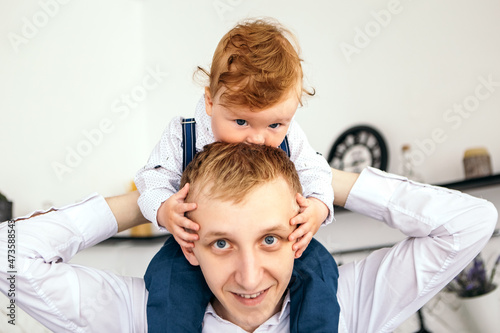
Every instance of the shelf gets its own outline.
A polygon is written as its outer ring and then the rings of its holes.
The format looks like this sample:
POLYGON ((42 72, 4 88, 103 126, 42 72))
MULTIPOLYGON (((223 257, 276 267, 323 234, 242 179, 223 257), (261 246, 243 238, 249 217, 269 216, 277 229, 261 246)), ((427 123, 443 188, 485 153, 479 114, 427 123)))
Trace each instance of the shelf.
MULTIPOLYGON (((496 174, 488 176, 467 179, 460 181, 453 182, 441 184, 434 184, 438 186, 447 188, 461 191, 473 189, 482 187, 500 185, 500 174, 496 174)), ((339 206, 334 206, 335 213, 351 212, 349 210, 339 206)))
POLYGON ((487 186, 500 185, 500 174, 495 174, 497 175, 492 175, 483 177, 473 178, 455 182, 438 185, 439 186, 462 191, 464 190, 487 186))

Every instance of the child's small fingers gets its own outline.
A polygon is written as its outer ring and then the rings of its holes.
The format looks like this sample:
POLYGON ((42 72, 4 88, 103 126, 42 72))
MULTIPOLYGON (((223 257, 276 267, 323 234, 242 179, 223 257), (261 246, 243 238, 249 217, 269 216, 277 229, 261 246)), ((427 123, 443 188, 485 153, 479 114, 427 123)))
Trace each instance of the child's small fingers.
POLYGON ((300 251, 300 253, 304 251, 306 249, 312 238, 312 233, 308 232, 303 237, 299 238, 292 248, 295 251, 300 251))
POLYGON ((178 244, 182 247, 189 248, 194 248, 194 243, 192 242, 187 242, 183 240, 177 240, 178 244))
POLYGON ((175 209, 179 215, 183 215, 187 212, 189 212, 195 210, 197 207, 196 203, 181 203, 183 204, 178 204, 175 208, 175 209))
POLYGON ((301 228, 297 229, 290 234, 288 238, 290 242, 291 241, 294 241, 301 237, 302 233, 298 230, 301 228))
POLYGON ((177 192, 181 195, 185 197, 185 195, 186 197, 189 191, 189 183, 187 183, 177 192))
POLYGON ((190 243, 188 242, 186 242, 183 238, 181 234, 176 234, 172 236, 174 237, 176 242, 181 246, 186 246, 187 243, 190 243))
POLYGON ((306 203, 307 205, 307 198, 305 198, 302 194, 298 193, 297 192, 296 199, 297 203, 301 206, 305 205, 306 203))
POLYGON ((291 241, 296 240, 302 237, 311 231, 309 229, 305 224, 302 224, 302 225, 292 232, 292 234, 290 234, 289 239, 291 241))
POLYGON ((180 238, 185 241, 191 242, 195 241, 199 239, 197 232, 191 229, 187 229, 183 227, 179 226, 177 226, 175 232, 176 236, 179 238, 180 238))
POLYGON ((184 241, 192 243, 193 242, 198 240, 199 238, 199 237, 196 233, 192 233, 186 232, 184 231, 181 235, 181 237, 184 241))
POLYGON ((181 222, 180 220, 180 224, 184 229, 188 229, 196 232, 197 231, 199 230, 199 225, 191 220, 187 218, 182 218, 181 222))
POLYGON ((300 215, 298 215, 294 217, 290 220, 290 224, 293 225, 301 224, 305 222, 304 217, 305 216, 303 216, 299 214, 300 215))

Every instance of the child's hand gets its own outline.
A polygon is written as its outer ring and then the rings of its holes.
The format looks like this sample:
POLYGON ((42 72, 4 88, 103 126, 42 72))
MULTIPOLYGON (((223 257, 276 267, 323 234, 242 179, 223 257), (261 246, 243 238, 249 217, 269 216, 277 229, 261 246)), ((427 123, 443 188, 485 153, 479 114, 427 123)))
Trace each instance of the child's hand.
POLYGON ((170 232, 181 247, 194 248, 194 241, 199 239, 197 232, 200 229, 198 224, 185 217, 185 213, 196 209, 196 203, 185 203, 184 201, 189 191, 189 184, 186 184, 181 190, 173 195, 162 204, 157 214, 157 218, 159 225, 163 226, 170 232))
POLYGON ((289 237, 290 241, 296 241, 292 248, 295 252, 295 258, 299 258, 305 250, 310 242, 313 236, 318 230, 323 222, 328 217, 328 207, 322 202, 315 198, 304 198, 301 194, 297 194, 296 198, 299 206, 300 207, 299 214, 290 220, 290 225, 300 225, 289 237))

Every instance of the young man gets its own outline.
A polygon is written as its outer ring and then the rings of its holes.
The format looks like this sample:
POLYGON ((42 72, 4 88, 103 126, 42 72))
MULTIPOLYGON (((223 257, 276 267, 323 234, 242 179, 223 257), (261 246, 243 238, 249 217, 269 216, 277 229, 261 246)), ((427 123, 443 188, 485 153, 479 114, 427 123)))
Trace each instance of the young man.
MULTIPOLYGON (((293 263, 294 251, 287 237, 292 231, 288 220, 298 209, 295 199, 294 173, 280 171, 290 161, 280 150, 263 146, 215 143, 194 161, 184 176, 185 182, 190 182, 189 201, 196 202, 198 207, 190 217, 198 222, 200 238, 193 249, 185 248, 184 253, 189 262, 200 267, 215 297, 206 307, 202 332, 252 331, 289 332, 289 322, 295 320, 290 314, 288 286, 293 263), (249 182, 228 182, 232 177, 239 179, 256 178, 249 182)), ((391 248, 376 251, 362 261, 341 266, 338 295, 341 308, 339 332, 390 332, 424 304, 453 278, 483 247, 490 237, 497 220, 497 212, 491 203, 459 192, 417 183, 373 169, 366 169, 359 175, 333 170, 335 203, 380 220, 406 233, 410 237, 391 248)), ((16 304, 52 330, 59 332, 147 332, 147 323, 145 317, 148 294, 142 279, 125 277, 95 269, 67 264, 75 253, 143 221, 136 205, 137 193, 106 199, 95 195, 83 202, 55 211, 16 221, 16 304)), ((0 266, 0 288, 4 294, 8 294, 10 270, 7 266, 8 241, 12 223, 4 223, 0 228, 0 266)))

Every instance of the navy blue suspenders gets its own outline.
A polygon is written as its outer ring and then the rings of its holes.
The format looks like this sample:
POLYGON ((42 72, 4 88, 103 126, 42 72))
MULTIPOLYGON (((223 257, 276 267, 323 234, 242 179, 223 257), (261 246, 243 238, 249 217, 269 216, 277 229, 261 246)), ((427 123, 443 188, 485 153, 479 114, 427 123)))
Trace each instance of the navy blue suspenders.
MULTIPOLYGON (((186 118, 181 121, 182 127, 182 135, 183 143, 182 141, 183 155, 183 171, 191 161, 196 153, 196 135, 195 130, 196 122, 194 118, 186 118)), ((286 136, 280 146, 280 147, 290 158, 290 152, 288 140, 286 136)))
POLYGON ((280 148, 286 153, 289 158, 290 158, 290 153, 288 140, 286 135, 283 141, 280 145, 280 148))
POLYGON ((182 135, 183 143, 182 141, 183 155, 183 169, 184 171, 193 158, 196 152, 196 137, 195 128, 196 122, 194 118, 188 118, 182 120, 181 125, 182 123, 182 135))

